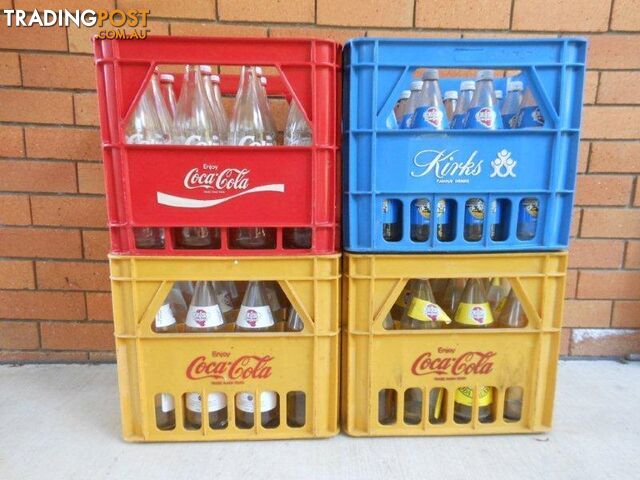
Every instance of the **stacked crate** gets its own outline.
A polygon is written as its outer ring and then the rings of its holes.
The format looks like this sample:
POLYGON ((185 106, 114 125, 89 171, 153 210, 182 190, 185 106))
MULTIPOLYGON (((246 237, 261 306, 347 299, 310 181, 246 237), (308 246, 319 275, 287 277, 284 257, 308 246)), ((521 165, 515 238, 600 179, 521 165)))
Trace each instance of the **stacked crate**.
MULTIPOLYGON (((569 233, 576 174, 587 42, 577 39, 505 40, 452 40, 356 39, 345 45, 344 182, 344 270, 343 291, 342 424, 350 435, 456 435, 547 431, 551 426, 556 370, 559 349, 569 233), (388 122, 397 99, 422 67, 445 69, 496 69, 523 82, 533 92, 546 123, 540 128, 501 130, 419 130, 390 128, 388 122), (383 328, 389 312, 411 278, 495 278, 507 279, 523 307, 529 324, 523 328, 404 330, 383 328), (430 214, 429 237, 421 243, 410 238, 410 208, 417 199, 429 200, 433 212, 441 200, 447 204, 453 224, 454 236, 443 240, 437 236, 436 212, 430 214), (472 198, 483 200, 485 207, 500 201, 503 214, 499 221, 492 209, 485 208, 481 238, 471 242, 463 235, 466 201, 472 198), (535 234, 523 238, 516 229, 520 205, 525 198, 536 198, 539 208, 535 234), (394 202, 399 212, 400 236, 392 241, 383 237, 383 202, 394 202), (461 386, 472 390, 471 421, 456 422, 453 397, 461 386), (423 399, 419 421, 405 419, 404 397, 411 390, 423 399), (505 416, 505 398, 510 388, 522 389, 520 418, 505 416), (473 162, 474 168, 453 176, 438 174, 436 163, 473 162), (494 391, 489 420, 479 418, 479 391, 484 386, 494 391), (439 391, 437 409, 443 413, 434 421, 428 416, 430 392, 439 391), (502 238, 490 238, 490 226, 501 221, 504 228, 502 238), (381 414, 391 402, 393 411, 381 414)), ((458 90, 461 78, 440 78, 441 90, 458 90)), ((496 88, 505 91, 506 78, 496 78, 496 88)))
POLYGON ((144 40, 95 40, 95 52, 111 245, 110 262, 123 433, 127 440, 150 441, 248 439, 323 437, 338 433, 338 330, 340 269, 338 172, 339 162, 340 47, 333 42, 317 40, 150 37, 144 40), (157 66, 190 64, 226 66, 221 72, 222 93, 236 93, 239 66, 260 65, 278 73, 268 80, 267 92, 299 103, 314 133, 312 146, 241 146, 131 145, 124 142, 124 131, 143 92, 157 66), (153 328, 154 318, 175 281, 275 280, 305 323, 302 331, 257 333, 156 333, 153 328), (212 392, 223 393, 227 398, 228 424, 224 429, 214 429, 204 420, 200 429, 186 428, 184 396, 188 392, 198 392, 203 400, 212 392), (279 397, 279 424, 263 426, 257 414, 250 429, 240 428, 235 421, 234 396, 240 392, 253 392, 258 413, 261 391, 276 391, 279 397), (213 168, 219 171, 229 168, 243 171, 251 194, 231 195, 227 192, 185 188, 185 176, 195 168, 213 168), (270 249, 246 250, 235 247, 230 240, 234 228, 263 227, 274 231, 275 243, 270 249), (205 250, 183 249, 175 241, 177 229, 184 226, 218 229, 220 242, 205 250), (175 398, 175 428, 159 429, 155 409, 156 396, 166 392, 175 398), (165 232, 162 247, 149 249, 136 244, 135 229, 151 227, 165 232), (290 249, 284 240, 288 230, 296 227, 310 230, 311 247, 290 249), (291 422, 287 416, 289 397, 294 393, 305 398, 303 422, 291 422))

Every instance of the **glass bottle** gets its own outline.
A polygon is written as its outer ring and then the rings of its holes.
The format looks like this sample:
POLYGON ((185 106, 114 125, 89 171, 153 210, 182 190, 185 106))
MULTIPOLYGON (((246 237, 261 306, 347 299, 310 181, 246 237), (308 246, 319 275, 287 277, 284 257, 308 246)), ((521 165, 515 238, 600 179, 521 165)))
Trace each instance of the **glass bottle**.
POLYGON ((418 102, 418 98, 420 94, 422 87, 422 81, 419 80, 411 82, 410 96, 406 104, 405 103, 405 108, 400 126, 401 129, 407 129, 412 128, 412 124, 414 115, 418 102))
POLYGON ((517 117, 522 99, 522 95, 523 85, 521 81, 511 81, 507 87, 507 95, 501 107, 501 113, 504 129, 510 129, 517 128, 517 117))
POLYGON ((472 80, 461 81, 460 91, 458 97, 458 101, 455 108, 450 126, 451 129, 460 129, 464 128, 467 111, 472 100, 475 90, 475 82, 472 80))
POLYGON ((212 76, 212 70, 210 66, 201 64, 200 69, 202 76, 203 84, 207 100, 211 109, 213 121, 215 124, 217 131, 220 132, 220 138, 221 144, 228 144, 228 124, 226 120, 226 114, 221 103, 219 103, 214 91, 212 76))
POLYGON ((440 130, 448 128, 448 120, 443 102, 441 91, 439 85, 439 74, 437 69, 426 69, 422 76, 423 84, 419 95, 417 99, 416 108, 413 118, 411 128, 418 129, 440 130))
MULTIPOLYGON (((161 393, 155 396, 155 405, 156 425, 161 430, 172 430, 175 426, 176 421, 174 397, 168 393, 161 393)), ((153 330, 157 333, 177 333, 177 323, 169 300, 167 298, 156 314, 154 319, 153 330)))
POLYGON ((400 95, 394 107, 393 113, 396 120, 396 125, 400 125, 406 105, 411 94, 411 90, 403 90, 400 95))
POLYGON ((214 119, 214 115, 206 95, 201 69, 199 65, 186 65, 181 92, 177 103, 174 121, 175 143, 190 145, 206 146, 221 145, 221 133, 214 119))
POLYGON ((452 120, 457 105, 458 99, 458 92, 454 90, 445 91, 444 96, 444 104, 447 118, 450 122, 452 120))
MULTIPOLYGON (((487 300, 485 290, 478 278, 470 278, 465 285, 461 300, 456 310, 453 327, 458 328, 490 328, 494 322, 490 306, 487 300)), ((454 413, 455 421, 459 423, 470 423, 472 412, 472 402, 474 391, 473 387, 466 386, 457 389, 454 398, 454 413)), ((491 387, 479 386, 478 417, 480 422, 490 421, 492 415, 493 391, 491 387)))
MULTIPOLYGON (((441 308, 437 305, 428 279, 414 279, 411 295, 411 301, 405 309, 401 323, 401 329, 433 329, 442 328, 444 324, 448 324, 452 321, 441 308)), ((422 416, 422 390, 413 388, 405 391, 405 411, 404 415, 405 423, 414 424, 419 424, 422 416)), ((441 389, 435 388, 430 391, 429 398, 429 417, 431 422, 435 423, 440 415, 436 407, 438 396, 442 394, 441 389)))
POLYGON ((275 145, 275 139, 268 134, 265 122, 266 120, 260 107, 259 92, 260 85, 254 68, 243 66, 241 74, 241 82, 237 94, 232 116, 230 121, 229 130, 229 143, 233 145, 248 146, 262 146, 275 145))
POLYGON ((262 332, 275 331, 275 322, 270 304, 269 304, 263 283, 259 281, 250 281, 244 296, 236 322, 235 330, 239 332, 262 332))
POLYGON ((176 111, 176 97, 174 87, 175 77, 171 74, 162 73, 159 77, 160 83, 160 88, 172 119, 175 117, 176 111))
POLYGON ((201 333, 221 331, 223 329, 224 323, 222 312, 218 303, 219 291, 215 282, 202 281, 198 281, 195 286, 194 293, 186 316, 185 331, 196 333, 201 333))
POLYGON ((467 112, 465 123, 465 128, 470 129, 483 129, 494 130, 502 128, 502 119, 495 96, 493 81, 494 75, 493 70, 480 70, 476 78, 475 91, 467 112))
POLYGON ((544 126, 545 120, 541 112, 530 88, 527 88, 524 94, 518 113, 518 118, 517 122, 518 128, 528 128, 532 127, 537 128, 544 126))
POLYGON ((307 146, 312 145, 312 133, 310 128, 303 113, 295 99, 292 99, 291 101, 285 128, 284 139, 284 144, 290 146, 307 146))
POLYGON ((431 207, 431 202, 427 199, 418 199, 411 203, 411 232, 410 236, 412 241, 417 242, 425 242, 428 240, 430 231, 431 207))
MULTIPOLYGON (((506 303, 498 319, 497 324, 498 328, 523 328, 527 326, 528 320, 523 308, 513 289, 512 289, 507 298, 506 303)), ((512 387, 507 389, 505 393, 504 416, 507 420, 515 421, 520 420, 522 414, 523 392, 522 387, 512 387)))

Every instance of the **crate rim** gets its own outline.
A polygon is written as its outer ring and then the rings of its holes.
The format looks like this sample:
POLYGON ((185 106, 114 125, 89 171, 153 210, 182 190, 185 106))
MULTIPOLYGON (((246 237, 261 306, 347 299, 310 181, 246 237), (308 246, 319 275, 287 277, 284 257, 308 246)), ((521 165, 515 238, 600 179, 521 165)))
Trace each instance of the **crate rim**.
POLYGON ((485 44, 498 43, 565 43, 569 41, 581 43, 587 45, 588 41, 587 37, 581 36, 572 36, 568 37, 538 37, 532 38, 528 37, 490 38, 453 38, 449 39, 443 38, 414 38, 392 37, 355 37, 348 40, 343 45, 348 46, 371 42, 388 42, 411 43, 424 43, 443 44, 450 43, 467 44, 487 43, 485 44))

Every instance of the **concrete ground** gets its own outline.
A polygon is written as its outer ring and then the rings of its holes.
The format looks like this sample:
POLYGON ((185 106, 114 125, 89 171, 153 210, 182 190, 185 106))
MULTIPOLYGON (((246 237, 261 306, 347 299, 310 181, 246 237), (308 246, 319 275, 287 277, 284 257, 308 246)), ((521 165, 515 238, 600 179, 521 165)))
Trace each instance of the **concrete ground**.
POLYGON ((554 429, 550 434, 518 436, 354 439, 343 435, 327 440, 169 444, 131 444, 121 441, 115 365, 60 365, 0 366, 0 480, 36 479, 92 479, 243 479, 404 479, 573 479, 640 479, 640 363, 623 364, 611 361, 563 361, 560 366, 554 429))

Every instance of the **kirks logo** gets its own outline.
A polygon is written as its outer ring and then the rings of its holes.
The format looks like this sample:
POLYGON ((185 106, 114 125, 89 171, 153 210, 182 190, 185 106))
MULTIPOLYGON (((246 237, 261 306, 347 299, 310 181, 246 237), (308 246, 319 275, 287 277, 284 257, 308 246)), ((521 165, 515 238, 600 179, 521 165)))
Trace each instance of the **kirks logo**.
POLYGON ((419 376, 430 375, 447 375, 456 377, 462 379, 469 375, 486 375, 492 372, 494 365, 492 359, 496 356, 496 352, 491 351, 485 352, 475 351, 471 351, 456 355, 454 348, 439 347, 437 355, 433 355, 432 352, 425 352, 418 356, 411 366, 411 372, 415 375, 419 376))
POLYGON ((256 310, 250 309, 246 311, 246 321, 250 326, 255 328, 259 319, 259 314, 256 310))
MULTIPOLYGON (((436 177, 436 183, 470 183, 470 179, 479 176, 482 172, 483 159, 478 159, 478 150, 473 151, 466 160, 458 158, 459 150, 446 150, 426 149, 416 153, 413 159, 413 163, 416 168, 410 173, 413 178, 420 178, 432 174, 436 177)), ((511 151, 503 149, 496 153, 496 158, 490 162, 493 170, 489 178, 496 177, 502 178, 511 177, 516 177, 514 170, 517 164, 516 160, 511 157, 511 151)))
POLYGON ((206 311, 202 309, 197 309, 194 314, 194 321, 201 327, 205 327, 207 320, 208 316, 206 311))
POLYGON ((441 125, 443 115, 440 109, 432 106, 425 110, 424 115, 424 120, 438 129, 441 125))
POLYGON ((272 369, 269 363, 275 358, 267 355, 260 356, 258 355, 244 355, 232 361, 230 352, 221 352, 213 351, 211 354, 212 359, 208 359, 204 355, 194 358, 187 367, 186 372, 186 377, 192 380, 199 380, 207 378, 223 381, 232 381, 236 383, 244 383, 244 380, 255 379, 265 379, 271 376, 272 369))
POLYGON ((221 169, 216 165, 203 164, 202 169, 197 167, 190 170, 186 173, 183 182, 184 188, 188 190, 196 190, 200 189, 209 194, 229 194, 220 198, 212 200, 204 200, 177 196, 157 191, 157 202, 162 205, 180 208, 205 208, 215 206, 244 195, 262 192, 272 192, 285 193, 285 184, 267 184, 250 188, 250 169, 229 168, 221 169))

